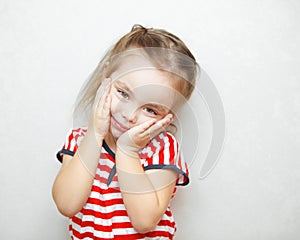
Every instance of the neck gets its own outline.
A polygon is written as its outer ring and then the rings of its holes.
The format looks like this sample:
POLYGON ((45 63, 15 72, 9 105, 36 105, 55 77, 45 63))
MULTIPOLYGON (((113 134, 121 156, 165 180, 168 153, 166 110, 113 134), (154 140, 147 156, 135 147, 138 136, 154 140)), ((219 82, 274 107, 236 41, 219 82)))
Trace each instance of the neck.
POLYGON ((104 140, 105 140, 106 143, 113 152, 116 152, 116 140, 112 135, 110 131, 109 131, 104 140))

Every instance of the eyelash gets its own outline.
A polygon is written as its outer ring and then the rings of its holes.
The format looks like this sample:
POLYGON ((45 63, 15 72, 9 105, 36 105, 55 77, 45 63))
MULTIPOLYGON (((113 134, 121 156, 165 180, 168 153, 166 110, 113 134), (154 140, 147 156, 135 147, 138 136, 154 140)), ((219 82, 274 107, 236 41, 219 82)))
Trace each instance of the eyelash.
MULTIPOLYGON (((125 91, 121 89, 118 89, 117 87, 117 92, 121 97, 125 99, 129 99, 129 94, 125 91)), ((154 116, 158 115, 158 112, 154 110, 153 109, 148 107, 144 107, 143 110, 144 110, 148 113, 152 115, 156 115, 154 116)))
POLYGON ((148 107, 144 107, 143 110, 145 110, 149 113, 156 116, 157 114, 158 116, 158 112, 154 110, 153 109, 148 107))
POLYGON ((122 97, 126 99, 129 99, 129 94, 125 91, 121 89, 117 89, 118 94, 122 97))

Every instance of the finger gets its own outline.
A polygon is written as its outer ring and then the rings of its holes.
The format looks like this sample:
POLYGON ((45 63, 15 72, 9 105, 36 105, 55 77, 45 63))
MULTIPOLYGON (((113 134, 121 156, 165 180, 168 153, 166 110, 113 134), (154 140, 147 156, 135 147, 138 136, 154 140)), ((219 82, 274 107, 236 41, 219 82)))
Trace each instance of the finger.
POLYGON ((152 126, 154 125, 157 120, 153 119, 148 121, 147 121, 138 126, 137 126, 139 131, 141 132, 145 132, 147 130, 152 126))
POLYGON ((147 134, 144 133, 147 132, 147 128, 148 129, 157 121, 153 119, 148 121, 147 121, 137 126, 133 127, 129 130, 128 131, 130 138, 132 138, 134 136, 139 136, 139 137, 147 135, 147 134))
POLYGON ((111 101, 111 96, 109 93, 106 97, 106 98, 103 108, 103 112, 105 116, 109 114, 110 113, 111 101))
POLYGON ((160 133, 160 132, 165 131, 166 131, 166 127, 173 121, 173 118, 171 114, 169 115, 168 115, 164 118, 158 121, 152 126, 150 127, 148 131, 144 132, 149 135, 150 139, 151 139, 160 133))
POLYGON ((105 78, 99 88, 98 88, 94 102, 94 109, 96 109, 100 104, 100 102, 102 98, 107 92, 110 86, 110 80, 109 78, 105 78))
POLYGON ((107 100, 108 95, 110 94, 111 84, 105 86, 105 90, 103 94, 101 95, 99 100, 98 101, 95 109, 98 113, 102 111, 105 104, 107 100))
POLYGON ((108 94, 102 97, 100 101, 98 106, 94 113, 94 117, 98 119, 106 119, 110 113, 111 102, 111 98, 110 94, 108 94))
POLYGON ((162 119, 157 122, 157 125, 161 125, 159 126, 165 127, 169 125, 173 120, 173 115, 171 114, 166 115, 163 119, 162 119))

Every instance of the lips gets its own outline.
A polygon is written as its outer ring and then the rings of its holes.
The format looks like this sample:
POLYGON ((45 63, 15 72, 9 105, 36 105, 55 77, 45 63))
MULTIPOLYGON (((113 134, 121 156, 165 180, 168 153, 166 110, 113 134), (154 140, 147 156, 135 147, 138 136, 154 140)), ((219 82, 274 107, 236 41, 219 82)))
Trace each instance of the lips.
POLYGON ((118 129, 120 131, 124 132, 129 130, 130 129, 124 126, 124 125, 120 123, 113 117, 111 117, 111 121, 114 127, 118 129))

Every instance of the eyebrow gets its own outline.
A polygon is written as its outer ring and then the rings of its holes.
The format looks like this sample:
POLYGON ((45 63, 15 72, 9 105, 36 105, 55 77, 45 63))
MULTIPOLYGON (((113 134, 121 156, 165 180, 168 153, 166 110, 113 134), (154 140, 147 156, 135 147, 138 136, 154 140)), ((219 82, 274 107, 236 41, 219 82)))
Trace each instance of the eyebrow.
POLYGON ((114 82, 118 85, 121 85, 119 86, 123 88, 130 93, 132 93, 132 92, 128 86, 124 83, 118 80, 117 80, 114 82))
POLYGON ((162 105, 158 105, 153 103, 149 103, 145 105, 150 106, 159 110, 159 111, 168 112, 168 109, 162 105))

